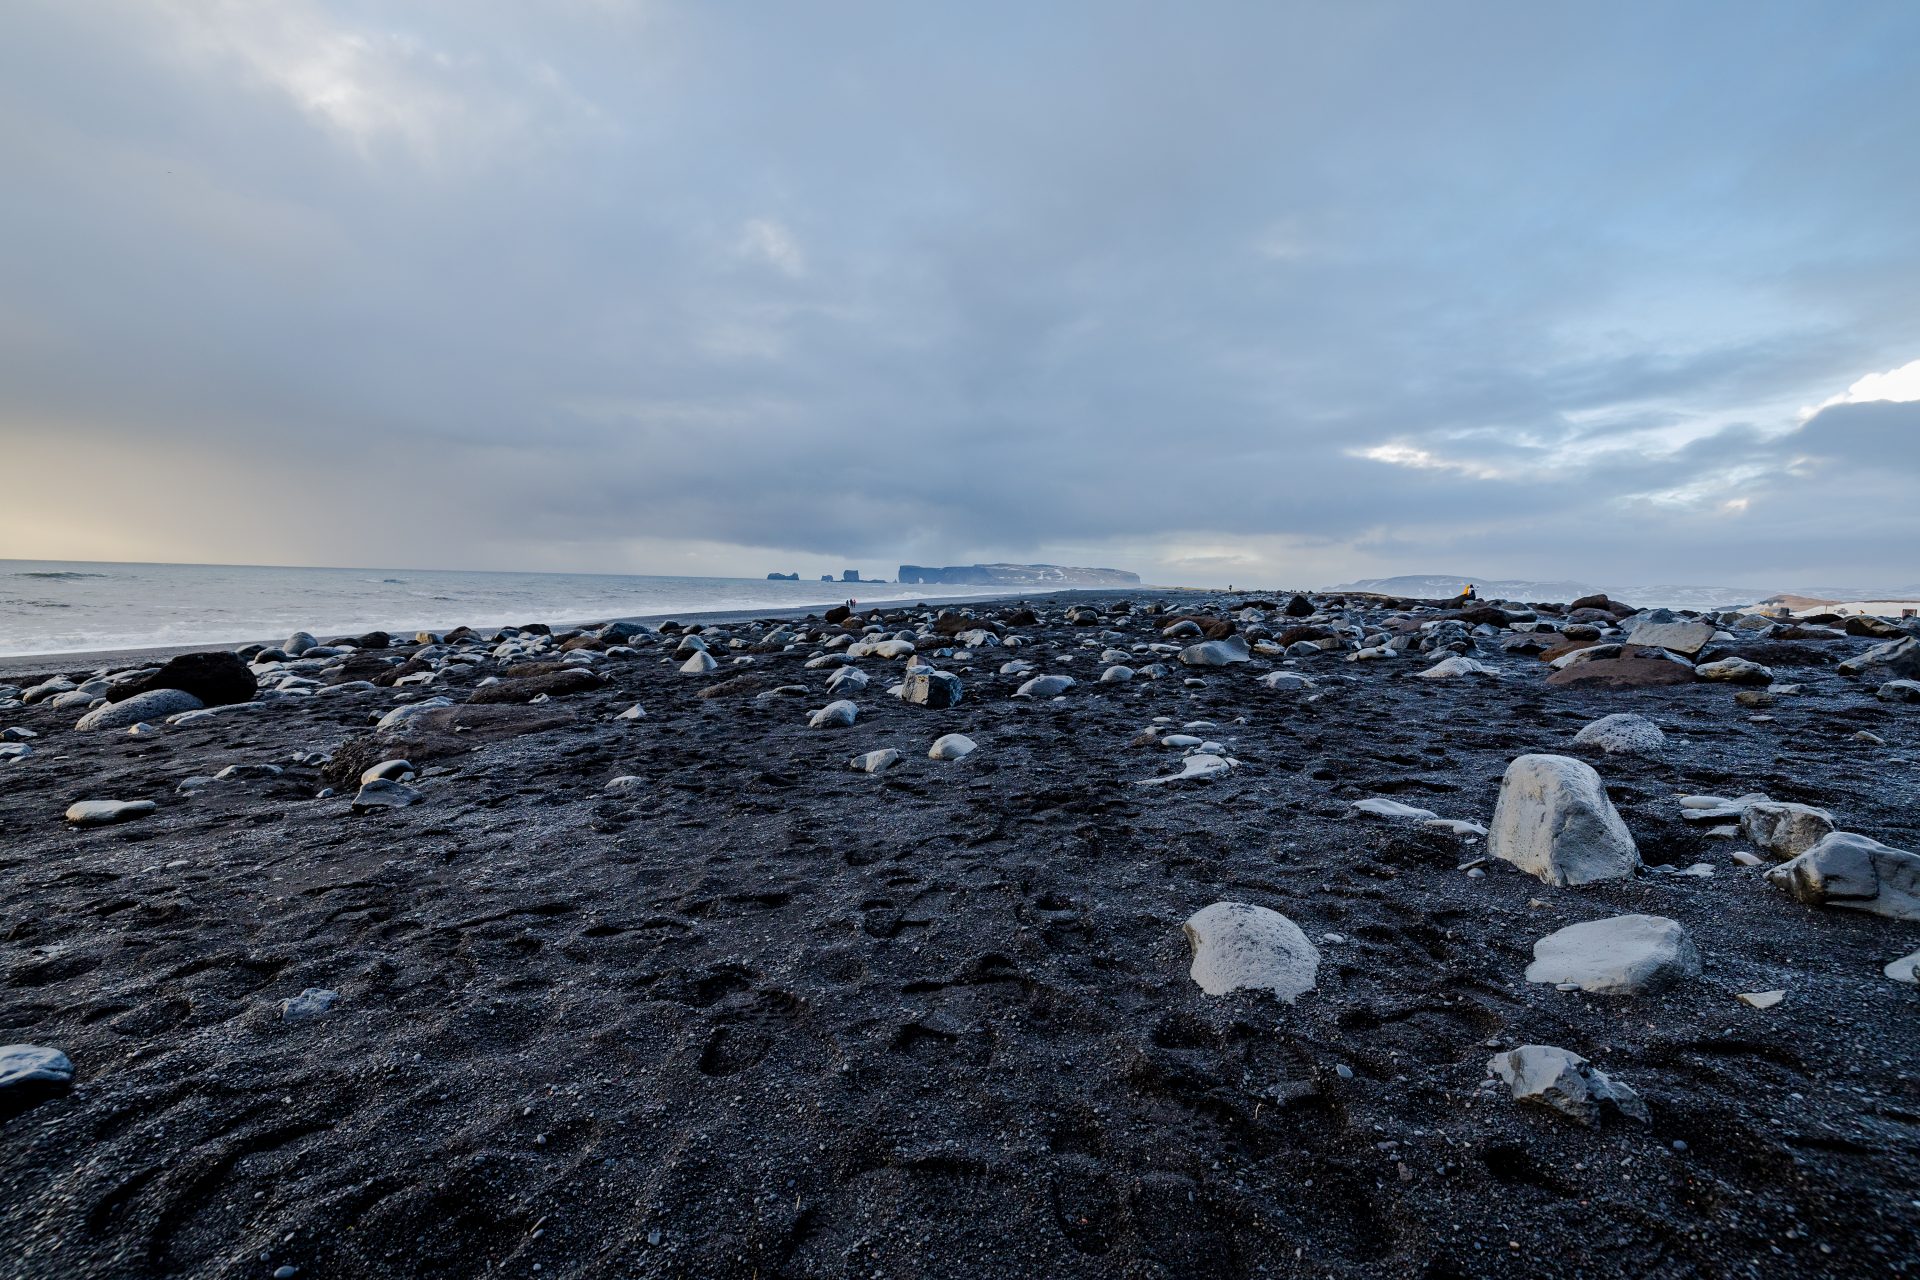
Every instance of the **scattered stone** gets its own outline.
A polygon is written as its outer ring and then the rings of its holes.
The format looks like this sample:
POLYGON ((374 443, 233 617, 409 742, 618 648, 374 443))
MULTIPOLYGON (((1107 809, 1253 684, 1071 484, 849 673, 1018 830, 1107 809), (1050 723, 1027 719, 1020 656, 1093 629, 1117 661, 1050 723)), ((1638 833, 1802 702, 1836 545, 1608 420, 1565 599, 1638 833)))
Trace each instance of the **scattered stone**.
POLYGON ((1650 756, 1659 754, 1666 746, 1666 738, 1661 729, 1647 718, 1636 713, 1623 712, 1608 715, 1586 725, 1573 738, 1575 744, 1597 747, 1609 754, 1617 753, 1650 756))
POLYGON ((857 693, 865 689, 870 681, 867 673, 854 666, 843 666, 835 669, 828 679, 826 686, 828 693, 857 693))
POLYGON ((1602 1104, 1645 1124, 1650 1118, 1645 1104, 1631 1087, 1611 1079, 1581 1056, 1556 1046, 1525 1045, 1493 1056, 1488 1063, 1488 1071, 1508 1083, 1513 1099, 1548 1106, 1587 1125, 1598 1124, 1602 1104))
POLYGON ((687 658, 678 669, 681 674, 704 674, 714 670, 721 664, 709 653, 703 649, 696 649, 687 658))
POLYGON ((808 724, 810 728, 841 727, 850 726, 855 723, 858 709, 852 701, 838 700, 810 713, 808 724))
POLYGON ((1135 677, 1136 673, 1134 669, 1122 664, 1116 664, 1106 668, 1100 676, 1099 683, 1106 684, 1131 682, 1135 677))
POLYGON ((1268 989, 1289 1005, 1316 986, 1319 955, 1311 941, 1290 919, 1268 908, 1237 902, 1217 902, 1193 914, 1183 926, 1193 954, 1189 975, 1209 995, 1223 995, 1241 989, 1268 989))
POLYGON ((1883 968, 1884 975, 1890 979, 1910 985, 1920 985, 1920 951, 1916 951, 1891 962, 1883 968))
POLYGON ((1433 811, 1412 806, 1388 798, 1372 797, 1352 802, 1350 807, 1361 812, 1390 819, 1424 820, 1440 820, 1439 815, 1433 811))
POLYGON ((1876 692, 1876 697, 1881 701, 1905 703, 1920 703, 1920 680, 1908 679, 1899 679, 1882 684, 1876 692))
POLYGON ((902 757, 897 749, 888 748, 868 752, 853 758, 849 763, 854 770, 872 774, 881 773, 899 763, 902 757))
POLYGON ((377 810, 409 806, 422 800, 421 793, 390 778, 382 777, 363 783, 351 804, 351 810, 355 813, 365 813, 377 810))
POLYGON ((1538 941, 1525 975, 1528 982, 1571 986, 1595 994, 1633 994, 1658 990, 1701 972, 1699 955, 1686 930, 1675 920, 1658 916, 1630 914, 1583 922, 1562 929, 1538 941))
POLYGON ((1506 770, 1490 827, 1488 851, 1495 857, 1508 862, 1552 885, 1567 886, 1630 876, 1641 863, 1635 842, 1608 796, 1599 775, 1584 762, 1565 756, 1534 754, 1517 757, 1506 770))
POLYGON ((255 697, 258 687, 258 676, 238 654, 225 651, 208 651, 175 656, 150 675, 116 687, 107 694, 110 701, 120 702, 157 689, 172 689, 191 694, 207 707, 246 703, 255 697))
POLYGON ((1765 872, 1766 878, 1803 903, 1846 908, 1908 921, 1920 921, 1920 857, 1855 833, 1835 831, 1802 854, 1765 872))
POLYGON ((31 1044, 18 1043, 0 1045, 0 1117, 66 1091, 74 1081, 75 1069, 68 1055, 57 1049, 31 1044))
POLYGON ((338 993, 328 989, 310 987, 305 989, 297 996, 279 1001, 281 1019, 288 1022, 300 1022, 320 1017, 328 1013, 339 999, 338 993))
POLYGON ((1029 679, 1018 688, 1014 696, 1022 696, 1044 698, 1058 696, 1074 686, 1076 682, 1073 677, 1061 675, 1041 675, 1029 679))
POLYGON ((641 704, 636 703, 618 714, 614 719, 630 721, 637 721, 646 718, 647 714, 641 704))
POLYGON ((1742 833, 1766 854, 1777 861, 1794 857, 1808 850, 1836 829, 1834 819, 1827 811, 1802 804, 1767 800, 1752 803, 1745 808, 1740 825, 1742 833))
POLYGON ((404 757, 383 761, 364 770, 359 777, 359 783, 363 786, 378 779, 390 779, 396 781, 402 781, 415 772, 414 766, 404 757))
POLYGON ((964 734, 951 733, 942 736, 934 741, 929 751, 929 758, 937 760, 959 760, 977 750, 977 744, 964 734))
POLYGON ((647 789, 645 782, 641 777, 630 775, 622 775, 611 779, 602 790, 610 793, 624 795, 647 789))
POLYGON ((1702 680, 1754 685, 1767 684, 1773 680, 1774 674, 1770 668, 1738 656, 1731 656, 1695 667, 1695 675, 1702 680))
POLYGON ((1484 676, 1497 677, 1500 673, 1495 669, 1468 657, 1456 655, 1442 660, 1435 665, 1415 674, 1420 678, 1433 679, 1447 679, 1471 676, 1484 676))
POLYGON ((200 699, 189 693, 171 688, 156 688, 116 703, 111 702, 98 707, 81 717, 75 726, 77 730, 87 731, 111 729, 124 729, 145 721, 161 719, 174 714, 198 710, 204 705, 200 699))
POLYGON ((1753 1008, 1763 1010, 1776 1006, 1784 1000, 1786 992, 1783 988, 1765 991, 1737 993, 1736 999, 1753 1008))
POLYGON ((963 688, 960 678, 952 673, 930 669, 915 669, 906 674, 902 696, 905 702, 934 709, 945 709, 956 705, 961 701, 963 688))
POLYGON ((1220 756, 1206 753, 1197 753, 1186 756, 1182 764, 1182 770, 1177 774, 1143 780, 1136 785, 1161 785, 1178 782, 1208 780, 1224 776, 1231 770, 1232 762, 1220 756))
POLYGON ((1840 663, 1835 669, 1842 675, 1866 677, 1886 682, 1898 679, 1920 680, 1920 639, 1909 636, 1877 646, 1854 658, 1840 663))
POLYGON ((1247 642, 1243 636, 1234 635, 1225 639, 1205 641, 1183 648, 1177 657, 1183 665, 1213 667, 1235 664, 1249 661, 1251 657, 1247 642))
POLYGON ((65 820, 74 826, 89 827, 108 825, 148 815, 156 811, 157 804, 150 800, 131 801, 83 801, 72 804, 65 812, 65 820))
POLYGON ((1713 640, 1717 629, 1713 624, 1700 621, 1676 621, 1667 622, 1643 622, 1632 630, 1631 638, 1633 645, 1650 648, 1659 648, 1691 658, 1697 655, 1713 640))

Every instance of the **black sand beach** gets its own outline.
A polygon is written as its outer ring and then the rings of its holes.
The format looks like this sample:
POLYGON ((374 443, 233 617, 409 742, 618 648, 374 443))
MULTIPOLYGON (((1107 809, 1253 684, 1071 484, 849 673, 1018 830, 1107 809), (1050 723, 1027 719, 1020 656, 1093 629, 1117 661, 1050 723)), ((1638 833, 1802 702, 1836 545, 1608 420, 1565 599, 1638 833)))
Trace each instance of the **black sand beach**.
MULTIPOLYGON (((1417 637, 1445 606, 1318 597, 1307 620, 1253 598, 1139 592, 926 609, 865 616, 965 683, 960 704, 936 710, 887 695, 904 662, 863 656, 864 691, 828 694, 824 621, 712 625, 715 672, 682 674, 676 634, 580 640, 601 683, 568 693, 557 644, 510 664, 477 636, 471 663, 407 660, 413 644, 277 667, 315 685, 144 735, 74 729, 83 707, 4 709, 33 750, 0 771, 0 1040, 60 1048, 75 1064, 74 1087, 0 1112, 0 1274, 19 1277, 720 1276, 1423 1277, 1901 1275, 1920 1269, 1920 1095, 1914 1062, 1920 995, 1881 968, 1920 945, 1913 923, 1800 902, 1730 856, 1753 845, 1683 819, 1677 796, 1760 794, 1830 810, 1841 829, 1920 850, 1920 711, 1834 669, 1881 640, 1738 630, 1699 656, 1747 655, 1798 693, 1700 680, 1632 688, 1547 684, 1550 667, 1496 626, 1464 643, 1496 676, 1417 678, 1450 650, 1348 662, 1356 642, 1289 659, 1257 643, 1315 623, 1417 637), (1514 756, 1572 754, 1596 767, 1649 868, 1618 880, 1556 888, 1486 855, 1486 839, 1353 810, 1375 796, 1486 824, 1514 756), (1569 924, 1627 912, 1677 919, 1697 944, 1702 972, 1658 992, 1607 996, 1524 980, 1535 941, 1569 924), (1290 1005, 1261 990, 1208 996, 1191 980, 1183 920, 1216 900, 1271 907, 1319 947, 1318 987, 1290 1005), (1639 1092, 1651 1117, 1586 1124, 1488 1085, 1491 1056, 1527 1044, 1565 1047, 1639 1092), (1193 669, 1152 651, 1176 609, 1257 642, 1249 661, 1193 669), (1658 755, 1604 754, 1572 742, 1588 721, 1631 710, 1667 733, 1658 755), (417 804, 354 814, 359 771, 392 756, 412 763, 417 804), (1139 786, 1180 769, 1182 750, 1153 740, 1186 729, 1236 763, 1212 780, 1139 786), (61 815, 80 800, 153 800, 156 811, 123 824, 77 829, 61 815), (430 694, 452 705, 381 738, 370 721, 430 694), (1099 684, 1106 648, 1166 674, 1099 684), (851 727, 809 728, 808 713, 842 696, 859 705, 851 727), (330 1010, 289 1020, 281 1003, 311 988, 338 993, 330 1010), (1035 673, 1075 677, 1060 699, 1013 695, 1035 673), (957 732, 979 744, 964 760, 929 760, 929 744, 957 732), (996 625, 1013 646, 954 647, 958 630, 996 625), (871 775, 848 759, 890 747, 903 759, 871 775), (1306 688, 1265 688, 1267 672, 1299 672, 1306 688), (350 685, 415 669, 431 683, 350 685), (1781 989, 1770 1009, 1735 996, 1781 989)), ((62 659, 0 683, 106 665, 62 659)))

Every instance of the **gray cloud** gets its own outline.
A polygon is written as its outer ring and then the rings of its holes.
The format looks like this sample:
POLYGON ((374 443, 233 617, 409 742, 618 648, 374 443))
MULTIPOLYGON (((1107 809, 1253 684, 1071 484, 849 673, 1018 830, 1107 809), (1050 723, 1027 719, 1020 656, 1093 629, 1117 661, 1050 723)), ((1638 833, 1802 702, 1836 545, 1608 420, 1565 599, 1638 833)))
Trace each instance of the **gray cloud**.
POLYGON ((1275 6, 1179 17, 1154 5, 932 12, 858 6, 754 12, 648 3, 256 6, 182 0, 160 5, 27 5, 0 51, 0 154, 18 195, 0 206, 0 445, 54 482, 10 498, 0 529, 14 554, 748 572, 808 562, 1103 557, 1165 580, 1309 580, 1427 568, 1624 580, 1735 575, 1743 582, 1908 576, 1913 527, 1890 477, 1916 467, 1912 405, 1835 405, 1798 426, 1798 409, 1920 356, 1920 176, 1901 159, 1920 118, 1920 93, 1904 65, 1920 16, 1905 3, 1855 5, 1843 21, 1794 5, 1629 6, 1606 13, 1489 4, 1469 22, 1426 6, 1275 6))

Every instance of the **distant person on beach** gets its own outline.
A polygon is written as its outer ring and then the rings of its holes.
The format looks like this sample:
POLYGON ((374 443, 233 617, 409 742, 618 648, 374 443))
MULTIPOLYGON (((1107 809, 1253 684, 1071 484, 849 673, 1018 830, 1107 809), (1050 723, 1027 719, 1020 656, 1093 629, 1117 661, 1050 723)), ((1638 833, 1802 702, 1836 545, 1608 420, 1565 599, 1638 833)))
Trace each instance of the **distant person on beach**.
POLYGON ((1476 587, 1470 583, 1465 586, 1460 594, 1460 598, 1468 600, 1472 600, 1477 599, 1476 587))

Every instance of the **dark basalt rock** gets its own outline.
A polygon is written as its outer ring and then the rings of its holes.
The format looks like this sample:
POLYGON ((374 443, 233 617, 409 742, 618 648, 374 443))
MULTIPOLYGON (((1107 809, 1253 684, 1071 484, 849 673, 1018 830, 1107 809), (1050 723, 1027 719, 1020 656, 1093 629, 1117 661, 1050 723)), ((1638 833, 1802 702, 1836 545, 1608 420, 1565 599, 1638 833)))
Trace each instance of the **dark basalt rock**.
POLYGON ((603 677, 582 668, 573 668, 524 677, 504 676, 499 684, 484 686, 475 690, 466 701, 473 705, 526 703, 542 694, 558 697, 597 689, 606 683, 603 677))
POLYGON ((207 706, 227 705, 250 701, 257 693, 258 679, 236 652, 211 651, 181 655, 170 660, 151 676, 116 687, 106 695, 111 702, 116 702, 156 689, 173 689, 192 694, 207 706))

